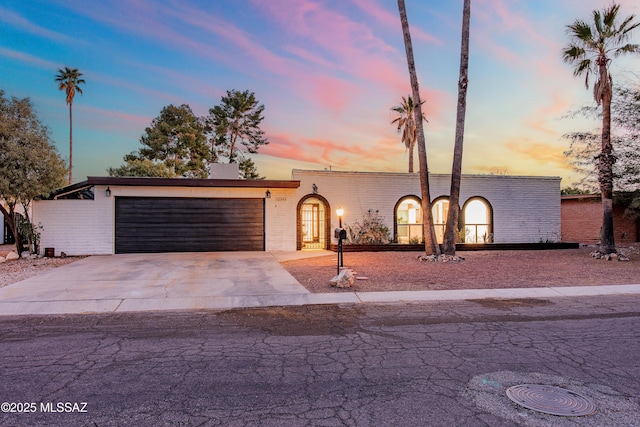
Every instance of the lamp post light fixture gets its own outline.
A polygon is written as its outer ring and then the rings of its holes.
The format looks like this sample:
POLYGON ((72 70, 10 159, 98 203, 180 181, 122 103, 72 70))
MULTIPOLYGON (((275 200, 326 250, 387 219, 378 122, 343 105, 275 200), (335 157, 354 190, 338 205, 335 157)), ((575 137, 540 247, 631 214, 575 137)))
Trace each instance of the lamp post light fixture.
POLYGON ((338 240, 337 255, 337 274, 340 275, 340 267, 344 267, 343 256, 343 240, 346 239, 346 230, 343 229, 342 224, 342 217, 344 213, 344 208, 340 207, 335 211, 339 219, 339 227, 335 231, 335 236, 338 240))

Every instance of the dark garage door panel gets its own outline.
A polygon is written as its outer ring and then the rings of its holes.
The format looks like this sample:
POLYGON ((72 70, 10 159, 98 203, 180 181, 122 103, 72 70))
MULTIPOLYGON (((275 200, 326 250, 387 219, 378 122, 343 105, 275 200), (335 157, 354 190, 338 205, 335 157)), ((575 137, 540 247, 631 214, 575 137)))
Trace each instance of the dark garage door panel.
POLYGON ((115 237, 115 253, 195 252, 212 251, 264 251, 264 199, 215 199, 193 198, 140 198, 116 197, 115 237))

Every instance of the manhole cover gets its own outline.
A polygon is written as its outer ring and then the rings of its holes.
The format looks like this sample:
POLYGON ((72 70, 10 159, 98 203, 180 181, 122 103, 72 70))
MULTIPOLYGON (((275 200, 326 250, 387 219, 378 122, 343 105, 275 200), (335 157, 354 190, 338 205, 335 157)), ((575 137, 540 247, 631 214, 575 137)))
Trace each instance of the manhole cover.
POLYGON ((517 404, 532 410, 549 414, 563 416, 584 416, 593 414, 596 410, 596 406, 590 399, 575 392, 566 389, 550 386, 531 384, 522 384, 507 388, 506 393, 507 397, 517 404))

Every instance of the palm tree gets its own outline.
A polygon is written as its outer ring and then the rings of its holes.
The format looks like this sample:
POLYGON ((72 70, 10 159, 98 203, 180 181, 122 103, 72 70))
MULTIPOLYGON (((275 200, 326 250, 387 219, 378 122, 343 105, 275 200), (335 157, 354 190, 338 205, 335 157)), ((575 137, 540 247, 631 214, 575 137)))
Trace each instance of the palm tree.
POLYGON ((80 78, 83 74, 79 72, 77 68, 71 69, 68 66, 63 69, 58 69, 58 73, 55 78, 55 80, 59 85, 59 90, 66 90, 66 102, 69 106, 70 130, 70 145, 69 168, 69 184, 72 184, 72 169, 73 165, 72 156, 72 106, 74 97, 76 92, 83 94, 80 84, 85 84, 85 79, 80 78))
POLYGON ((614 236, 612 207, 613 175, 612 171, 615 160, 611 142, 611 106, 613 90, 613 83, 609 68, 612 58, 629 53, 640 53, 640 45, 626 43, 633 30, 640 26, 640 22, 633 22, 635 16, 631 15, 623 19, 618 26, 616 20, 620 6, 615 3, 601 11, 597 10, 593 11, 593 23, 588 23, 582 20, 577 20, 572 24, 567 26, 567 32, 570 38, 570 43, 563 51, 563 60, 567 63, 574 65, 574 76, 585 75, 585 87, 589 89, 589 76, 594 73, 597 79, 593 85, 593 96, 598 106, 602 105, 602 122, 601 153, 597 156, 598 164, 598 176, 603 208, 603 220, 601 233, 600 252, 607 254, 616 252, 614 236))
POLYGON ((462 160, 465 116, 466 112, 466 97, 468 81, 469 43, 470 21, 470 0, 464 0, 462 29, 460 67, 458 91, 457 118, 451 181, 449 208, 443 242, 443 252, 448 255, 455 255, 456 236, 458 227, 459 217, 459 199, 462 168, 462 160))
MULTIPOLYGON (((414 105, 413 100, 410 95, 406 98, 402 97, 402 103, 399 105, 391 109, 400 115, 392 121, 392 124, 397 123, 397 128, 398 132, 402 131, 402 136, 401 140, 409 152, 409 162, 408 173, 414 173, 413 167, 414 163, 413 158, 414 149, 417 137, 416 126, 414 115, 414 105)), ((422 117, 424 121, 427 121, 423 113, 422 117)), ((425 104, 423 100, 421 104, 425 104)))
POLYGON ((440 249, 436 237, 431 206, 426 148, 423 126, 422 102, 420 100, 419 88, 413 53, 411 38, 404 0, 398 0, 398 5, 403 33, 413 98, 414 102, 414 116, 416 128, 419 163, 423 221, 424 227, 423 231, 426 255, 440 255, 440 249))

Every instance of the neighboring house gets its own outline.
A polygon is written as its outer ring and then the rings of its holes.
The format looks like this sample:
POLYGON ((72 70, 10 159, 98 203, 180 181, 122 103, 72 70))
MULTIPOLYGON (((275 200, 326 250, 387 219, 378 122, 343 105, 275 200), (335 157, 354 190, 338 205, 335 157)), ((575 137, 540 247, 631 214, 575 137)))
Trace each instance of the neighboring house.
MULTIPOLYGON (((13 234, 6 219, 2 213, 0 213, 0 244, 14 244, 15 242, 13 234)), ((17 205, 14 214, 19 215, 24 215, 24 210, 22 205, 17 205)), ((0 203, 4 208, 8 210, 6 200, 0 198, 0 203)), ((30 208, 29 212, 30 214, 31 210, 30 208)))
MULTIPOLYGON (((43 225, 40 248, 51 247, 70 255, 159 252, 251 250, 258 251, 316 249, 325 249, 335 242, 333 230, 338 227, 337 208, 344 208, 343 224, 347 225, 361 220, 369 210, 378 212, 391 231, 393 240, 399 243, 416 242, 422 234, 419 175, 404 173, 348 172, 293 170, 291 180, 186 179, 94 177, 58 190, 50 199, 34 202, 34 221, 43 225)), ((467 175, 462 177, 460 202, 466 242, 531 243, 560 240, 560 178, 483 175, 467 175)), ((437 233, 441 236, 448 208, 449 175, 432 174, 430 179, 437 233)))
MULTIPOLYGON (((603 212, 600 195, 595 194, 581 194, 577 195, 561 195, 562 241, 569 241, 594 244, 600 240, 600 232, 602 224, 602 216, 603 212)), ((625 215, 625 207, 614 204, 613 208, 615 241, 617 244, 622 243, 636 242, 640 241, 640 225, 638 220, 625 215)))

